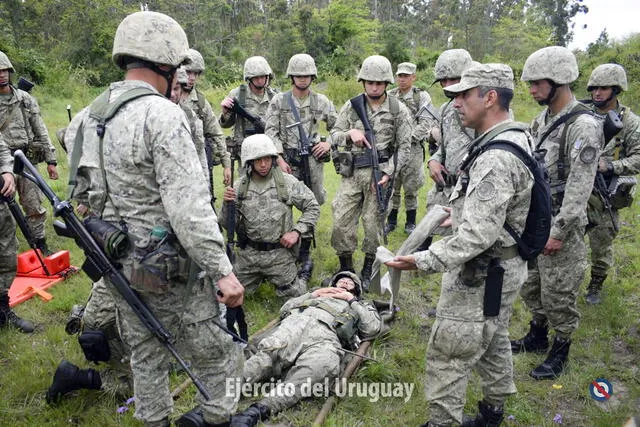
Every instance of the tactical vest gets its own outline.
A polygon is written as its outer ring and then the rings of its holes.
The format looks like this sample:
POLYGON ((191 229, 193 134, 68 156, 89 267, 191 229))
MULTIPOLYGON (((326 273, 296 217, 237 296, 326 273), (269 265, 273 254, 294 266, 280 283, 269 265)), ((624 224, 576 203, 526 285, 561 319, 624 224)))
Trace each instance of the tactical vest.
MULTIPOLYGON (((34 134, 31 128, 27 112, 30 108, 27 104, 27 97, 18 89, 10 86, 17 101, 11 105, 5 118, 0 124, 0 134, 10 129, 11 119, 16 107, 20 110, 22 116, 25 135, 25 140, 16 144, 11 136, 5 136, 5 141, 13 154, 15 150, 20 149, 26 152, 29 148, 29 144, 33 141, 34 134)), ((40 163, 35 161, 27 154, 32 163, 40 163)))
MULTIPOLYGON (((312 144, 314 143, 314 136, 311 132, 314 125, 316 124, 315 113, 322 112, 318 110, 318 94, 312 91, 309 94, 309 110, 311 115, 311 119, 309 122, 309 129, 304 130, 307 134, 307 136, 312 144)), ((283 102, 280 106, 280 136, 283 144, 283 148, 286 148, 286 142, 288 142, 288 134, 287 130, 284 126, 287 116, 292 111, 288 102, 283 102)), ((283 101, 287 101, 287 97, 291 95, 293 97, 291 91, 283 92, 283 101)))
POLYGON ((304 310, 309 307, 313 307, 321 309, 331 314, 334 318, 333 323, 329 326, 335 329, 338 338, 342 346, 348 349, 354 349, 359 342, 358 333, 359 318, 353 309, 349 306, 344 310, 339 310, 324 301, 317 299, 309 299, 290 309, 299 309, 304 310))

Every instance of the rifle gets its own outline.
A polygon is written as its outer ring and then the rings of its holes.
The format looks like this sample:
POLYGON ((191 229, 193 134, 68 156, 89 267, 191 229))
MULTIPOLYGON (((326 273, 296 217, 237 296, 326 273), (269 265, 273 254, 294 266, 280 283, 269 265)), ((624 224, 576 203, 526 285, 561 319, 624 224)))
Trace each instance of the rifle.
MULTIPOLYGON (((14 197, 8 197, 0 194, 0 202, 5 202, 7 205, 12 215, 15 219, 17 224, 26 240, 36 255, 46 275, 49 276, 50 274, 47 268, 37 247, 35 238, 33 235, 22 210, 17 204, 14 197)), ((4 178, 0 174, 0 190, 4 185, 4 178)))
POLYGON ((214 167, 213 142, 210 137, 205 137, 205 144, 204 146, 207 166, 209 173, 209 179, 211 198, 211 204, 215 212, 215 202, 216 200, 214 188, 214 184, 213 167, 214 167))
MULTIPOLYGON (((388 204, 393 186, 394 177, 392 176, 387 184, 390 191, 386 191, 382 185, 378 184, 382 178, 382 171, 380 170, 378 153, 375 144, 375 136, 372 128, 366 113, 365 100, 364 94, 351 99, 350 101, 353 108, 356 112, 362 123, 364 128, 366 140, 371 144, 367 149, 371 157, 372 163, 372 179, 375 186, 379 220, 381 224, 379 229, 384 231, 384 223, 388 204)), ((387 237, 382 231, 384 243, 387 244, 387 237)))
MULTIPOLYGON (((232 111, 252 123, 254 130, 253 134, 260 134, 264 133, 265 127, 265 123, 261 118, 250 113, 242 106, 241 106, 239 101, 235 96, 233 99, 233 105, 231 109, 232 111)), ((250 134, 246 134, 245 137, 250 134)))
MULTIPOLYGON (((226 254, 232 264, 235 264, 235 236, 236 220, 236 216, 235 201, 230 201, 226 202, 227 207, 227 219, 226 223, 227 233, 226 254)), ((234 185, 234 168, 235 160, 232 153, 231 162, 231 187, 235 186, 234 185)))
POLYGON ((82 268, 92 281, 97 282, 101 277, 106 276, 110 282, 130 306, 140 320, 157 338, 173 356, 192 380, 204 398, 209 401, 212 397, 205 386, 195 375, 184 360, 178 353, 174 345, 174 339, 170 333, 141 299, 136 291, 131 288, 129 282, 118 267, 109 258, 85 225, 75 214, 69 201, 61 201, 40 175, 38 171, 20 149, 15 151, 14 173, 20 174, 35 183, 52 204, 54 216, 61 217, 64 222, 57 220, 53 224, 56 233, 62 236, 73 238, 78 246, 84 251, 86 258, 83 264, 82 268))
POLYGON ((619 229, 616 223, 611 202, 611 196, 608 189, 603 173, 598 171, 595 179, 593 188, 603 204, 604 209, 608 212, 614 229, 616 233, 620 230, 619 229))
MULTIPOLYGON (((420 107, 414 117, 415 121, 422 117, 422 112, 425 111, 438 123, 440 123, 441 119, 439 111, 430 103, 423 103, 420 107)), ((428 141, 428 150, 431 157, 437 150, 438 146, 435 141, 428 141)), ((423 153, 423 160, 424 158, 424 151, 423 153)))

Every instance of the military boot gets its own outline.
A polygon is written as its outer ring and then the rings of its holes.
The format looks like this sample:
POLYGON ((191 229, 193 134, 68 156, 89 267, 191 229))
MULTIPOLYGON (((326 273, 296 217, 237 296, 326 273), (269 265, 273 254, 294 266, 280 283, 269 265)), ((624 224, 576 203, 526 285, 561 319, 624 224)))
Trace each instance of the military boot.
POLYGON ((548 328, 546 320, 543 325, 534 320, 530 321, 530 330, 523 338, 516 340, 511 340, 511 348, 513 354, 524 352, 541 353, 539 354, 546 353, 549 347, 548 336, 548 328))
POLYGON ((266 421, 270 416, 270 408, 264 404, 258 403, 253 403, 250 407, 243 411, 237 414, 232 416, 230 427, 252 427, 257 425, 261 421, 266 421))
POLYGON ((530 372, 530 376, 538 380, 551 379, 557 378, 563 371, 567 361, 571 340, 569 339, 564 339, 556 337, 553 342, 551 349, 545 361, 540 365, 530 372))
POLYGON ((428 250, 433 240, 433 236, 428 236, 421 244, 416 250, 415 252, 425 251, 428 250))
POLYGON ((298 256, 298 260, 300 267, 298 271, 298 277, 302 278, 308 281, 311 277, 313 269, 313 262, 310 255, 310 251, 312 240, 313 239, 307 238, 301 240, 299 252, 298 256))
POLYGON ((99 372, 93 369, 80 369, 68 361, 63 360, 56 370, 52 384, 47 391, 46 398, 47 403, 51 404, 57 402, 62 395, 76 390, 85 389, 90 389, 99 390, 102 385, 101 378, 99 372))
POLYGON ((363 265, 360 276, 362 281, 362 287, 363 291, 367 292, 369 288, 371 280, 372 270, 375 259, 375 254, 365 254, 365 257, 363 265))
POLYGON ((339 259, 340 263, 339 271, 347 271, 355 273, 355 271, 353 265, 353 255, 351 254, 342 254, 344 255, 339 255, 339 259))
POLYGON ((405 227, 404 229, 405 233, 410 234, 415 230, 416 226, 416 210, 407 210, 406 213, 406 220, 405 227))
POLYGON ((30 333, 34 331, 34 324, 27 320, 21 318, 14 313, 9 305, 9 298, 8 291, 0 291, 0 327, 12 326, 24 333, 30 333))
POLYGON ((586 302, 593 305, 601 303, 601 292, 603 283, 606 279, 606 275, 602 276, 603 275, 594 275, 592 274, 590 282, 588 286, 588 292, 586 296, 586 302))
POLYGON ((480 401, 478 404, 478 413, 474 419, 468 418, 463 419, 462 427, 496 427, 500 425, 504 417, 504 413, 503 406, 496 406, 480 401))
POLYGON ((215 424, 209 423, 204 420, 203 412, 201 406, 197 406, 183 415, 175 421, 175 426, 178 427, 230 427, 230 422, 215 424))
POLYGON ((394 231, 397 226, 397 221, 398 209, 391 209, 391 210, 387 218, 387 222, 384 228, 384 234, 387 235, 393 231, 394 231))
POLYGON ((47 240, 43 237, 44 238, 39 238, 35 239, 35 244, 36 248, 40 250, 44 257, 51 255, 51 252, 48 247, 46 241, 47 240))

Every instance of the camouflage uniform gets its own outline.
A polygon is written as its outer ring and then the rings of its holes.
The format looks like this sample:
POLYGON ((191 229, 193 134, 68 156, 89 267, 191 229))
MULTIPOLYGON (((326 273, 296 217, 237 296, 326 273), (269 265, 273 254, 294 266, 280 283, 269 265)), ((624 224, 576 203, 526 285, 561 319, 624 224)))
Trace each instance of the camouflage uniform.
MULTIPOLYGON (((325 121, 328 132, 332 129, 335 123, 337 116, 336 110, 333 104, 325 95, 311 91, 305 99, 299 99, 289 92, 276 94, 269 104, 267 112, 265 133, 273 139, 279 152, 291 167, 293 175, 302 181, 303 177, 302 163, 299 158, 300 140, 299 130, 297 126, 286 128, 296 122, 287 97, 292 96, 302 123, 302 127, 312 146, 320 141, 318 133, 319 121, 325 121)), ((326 191, 323 186, 324 178, 324 162, 317 160, 313 155, 309 155, 309 163, 311 175, 312 190, 319 204, 322 205, 326 199, 326 191)))
MULTIPOLYGON (((342 313, 350 313, 357 321, 357 335, 362 338, 370 338, 378 334, 382 325, 380 317, 374 306, 368 302, 357 300, 351 303, 341 299, 322 296, 316 298, 310 292, 289 300, 280 309, 281 322, 258 345, 258 351, 245 362, 243 376, 246 381, 255 383, 274 380, 269 378, 282 378, 283 384, 293 384, 296 392, 291 396, 283 394, 261 398, 260 403, 267 406, 273 414, 293 406, 302 399, 301 386, 309 383, 314 384, 323 382, 326 377, 332 380, 339 375, 342 345, 336 332, 334 320, 342 313)), ((359 278, 353 274, 354 281, 359 278)))
MULTIPOLYGON (((104 171, 100 170, 95 120, 86 114, 75 116, 74 122, 83 124, 83 148, 78 169, 78 188, 88 188, 90 211, 102 213, 103 220, 117 225, 121 219, 127 224, 128 234, 133 243, 139 245, 149 237, 152 227, 161 226, 175 234, 177 249, 183 248, 190 260, 208 273, 204 280, 186 281, 184 270, 167 272, 166 277, 145 281, 131 281, 131 285, 155 315, 176 339, 176 347, 211 393, 212 400, 204 402, 199 394, 205 417, 211 423, 227 422, 237 403, 236 399, 225 395, 224 385, 225 377, 237 376, 243 367, 241 353, 230 338, 214 324, 218 313, 214 284, 208 278, 216 281, 232 272, 232 267, 224 251, 223 239, 218 228, 217 220, 209 202, 207 183, 204 179, 184 113, 179 107, 160 96, 145 96, 128 102, 107 124, 104 136, 104 171), (102 178, 103 172, 108 183, 108 198, 102 178), (185 205, 190 212, 185 215, 185 205)), ((158 340, 141 322, 121 296, 113 291, 119 330, 123 340, 130 349, 136 404, 135 416, 149 424, 164 422, 171 411, 173 404, 169 389, 168 373, 171 357, 158 340)), ((185 58, 188 46, 184 32, 175 21, 165 15, 154 12, 137 12, 124 19, 116 32, 113 53, 114 60, 122 67, 121 55, 137 55, 153 62, 157 45, 168 51, 160 59, 176 66, 185 58), (123 49, 126 44, 138 44, 137 49, 123 49)), ((143 81, 131 80, 110 84, 109 101, 134 88, 156 89, 143 81)), ((131 278, 133 259, 131 254, 121 260, 124 275, 131 278)), ((181 266, 190 264, 178 254, 179 259, 168 260, 181 266)))
MULTIPOLYGON (((47 130, 41 115, 39 106, 35 98, 26 92, 11 86, 11 96, 0 96, 0 133, 4 138, 12 153, 18 149, 22 150, 33 164, 43 162, 56 165, 55 149, 50 141, 47 130)), ((46 210, 42 205, 42 196, 36 184, 21 176, 16 176, 16 185, 19 201, 26 215, 28 224, 35 238, 40 239, 45 239, 45 226, 46 210)))
POLYGON ((430 134, 433 127, 439 125, 435 119, 423 114, 418 118, 415 117, 418 111, 421 106, 431 104, 431 97, 426 91, 413 87, 405 94, 400 93, 399 88, 394 88, 387 93, 391 96, 395 96, 406 105, 409 109, 413 118, 413 129, 409 161, 403 168, 399 170, 394 182, 394 191, 392 199, 392 209, 399 209, 401 201, 401 188, 404 187, 405 203, 405 207, 406 211, 417 210, 417 202, 418 192, 425 182, 424 162, 425 154, 424 142, 430 134), (420 100, 416 104, 416 98, 420 100))
MULTIPOLYGON (((527 274, 526 262, 518 255, 515 242, 502 225, 507 221, 519 234, 523 230, 529 210, 533 180, 531 173, 525 164, 512 154, 502 150, 489 150, 479 155, 468 171, 468 184, 465 191, 464 179, 459 179, 450 198, 461 207, 453 210, 453 235, 432 244, 428 251, 414 253, 418 268, 429 273, 443 272, 441 293, 427 351, 425 392, 429 405, 430 425, 440 426, 461 423, 467 385, 473 369, 480 375, 485 403, 501 408, 507 397, 516 392, 508 333, 508 327, 514 302, 527 274), (499 258, 504 271, 499 315, 489 316, 484 314, 485 279, 487 271, 481 269, 491 258, 499 258)), ((463 92, 477 86, 502 87, 513 90, 513 74, 508 66, 501 64, 486 64, 466 70, 459 84, 448 87, 453 93, 463 92)), ((492 136, 490 132, 510 123, 508 119, 492 127, 474 141, 472 147, 479 147, 494 139, 511 141, 531 153, 530 138, 522 131, 507 130, 492 136)))
MULTIPOLYGON (((276 286, 277 296, 297 296, 306 291, 307 284, 306 279, 297 276, 296 257, 292 249, 284 248, 279 243, 280 237, 285 233, 293 230, 298 231, 301 236, 313 229, 320 215, 320 208, 312 192, 300 181, 290 175, 282 173, 279 169, 272 169, 265 179, 256 180, 244 175, 235 185, 236 195, 242 202, 236 202, 236 227, 240 249, 237 254, 235 269, 238 278, 249 292, 254 292, 263 280, 268 280, 276 286), (275 174, 283 177, 287 195, 286 202, 280 201, 275 174), (292 206, 300 210, 302 214, 294 226, 292 206), (244 180, 249 180, 246 195, 239 194, 240 188, 245 185, 244 180)), ((221 223, 227 225, 228 206, 226 202, 222 208, 221 223)))
MULTIPOLYGON (((17 252, 16 226, 15 221, 6 203, 0 201, 0 293, 7 292, 11 286, 16 274, 17 266, 17 260, 16 256, 17 252)), ((0 134, 0 175, 6 173, 13 173, 13 159, 11 156, 9 148, 0 134)))

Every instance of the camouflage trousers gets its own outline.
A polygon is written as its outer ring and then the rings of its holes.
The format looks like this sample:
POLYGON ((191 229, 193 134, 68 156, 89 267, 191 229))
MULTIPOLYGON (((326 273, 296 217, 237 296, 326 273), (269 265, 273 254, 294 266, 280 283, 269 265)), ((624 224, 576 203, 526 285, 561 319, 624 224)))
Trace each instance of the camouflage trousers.
POLYGON ((16 226, 15 221, 6 203, 0 201, 0 292, 9 290, 15 277, 17 268, 17 249, 16 226))
POLYGON ((30 229, 35 239, 41 239, 45 237, 45 228, 46 210, 42 205, 42 195, 36 184, 21 176, 16 175, 16 187, 19 198, 19 202, 25 214, 30 229))
MULTIPOLYGON (((225 386, 226 378, 238 378, 242 373, 243 359, 241 348, 213 322, 219 322, 218 304, 214 292, 214 284, 205 278, 193 284, 170 283, 168 292, 161 294, 139 292, 140 296, 150 309, 175 339, 175 346, 177 350, 211 394, 211 400, 205 401, 199 393, 197 399, 203 410, 203 415, 206 421, 213 424, 228 422, 231 414, 236 411, 238 398, 227 394, 225 386)), ((174 406, 169 387, 169 370, 174 359, 156 337, 146 328, 119 294, 114 291, 113 296, 117 312, 118 325, 123 341, 130 350, 130 363, 133 376, 136 409, 134 417, 148 423, 157 422, 169 416, 174 406)))
POLYGON ((394 209, 399 209, 401 202, 401 188, 404 188, 405 206, 406 211, 417 210, 418 206, 417 198, 419 190, 425 185, 425 176, 423 160, 423 149, 421 144, 417 143, 413 143, 411 147, 409 160, 405 166, 397 171, 396 176, 394 181, 393 194, 391 206, 394 209))
POLYGON ((436 425, 448 425, 454 423, 461 423, 466 397, 466 389, 473 370, 480 376, 484 401, 494 405, 502 405, 508 396, 517 392, 513 379, 513 369, 511 348, 508 333, 508 326, 512 312, 513 304, 527 275, 526 263, 519 257, 500 262, 505 270, 499 315, 495 317, 484 317, 483 310, 484 286, 472 287, 464 285, 460 279, 461 266, 443 274, 441 294, 438 304, 436 321, 433 326, 429 341, 426 357, 425 395, 429 405, 429 419, 436 425))
MULTIPOLYGON (((614 264, 613 242, 617 234, 613 226, 612 219, 607 212, 599 212, 599 220, 597 224, 587 230, 591 252, 591 276, 607 276, 609 270, 614 264)), ((615 223, 619 228, 619 215, 617 210, 612 210, 615 223)))
POLYGON ((111 291, 103 279, 94 283, 82 317, 83 330, 98 330, 103 332, 107 339, 111 357, 106 368, 99 371, 102 382, 102 389, 110 393, 128 397, 133 389, 133 384, 131 370, 129 363, 129 351, 121 338, 117 327, 116 314, 116 309, 111 291))
POLYGON ((521 291, 521 295, 525 303, 533 315, 533 319, 541 324, 548 320, 550 326, 560 338, 569 338, 578 326, 580 315, 577 308, 577 299, 578 291, 583 279, 586 266, 586 247, 584 241, 584 233, 582 227, 575 227, 567 233, 561 250, 555 254, 550 256, 538 255, 537 260, 537 266, 529 270, 529 276, 521 291))
MULTIPOLYGON (((319 162, 311 155, 309 157, 309 166, 311 177, 311 189, 314 194, 319 205, 323 205, 326 200, 326 191, 323 185, 324 183, 324 167, 325 163, 319 162)), ((290 165, 292 169, 292 173, 298 180, 303 181, 303 171, 301 167, 290 165)))
POLYGON ((304 398, 302 386, 306 384, 322 383, 326 377, 332 379, 338 376, 340 367, 340 343, 335 333, 328 327, 315 318, 301 314, 292 314, 284 319, 271 333, 258 344, 258 352, 248 359, 245 363, 243 377, 247 382, 256 383, 280 379, 294 389, 295 393, 276 393, 262 398, 259 402, 268 406, 273 414, 292 406, 304 398))
POLYGON ((362 251, 366 254, 375 254, 381 241, 382 231, 375 190, 372 183, 372 173, 371 168, 355 169, 353 176, 348 178, 343 177, 337 193, 332 203, 333 221, 333 227, 331 239, 331 245, 336 251, 338 255, 355 253, 357 245, 357 226, 361 217, 364 230, 364 239, 362 245, 362 251))
POLYGON ((238 279, 244 286, 247 294, 255 292, 260 284, 266 280, 275 285, 276 289, 276 294, 281 297, 287 296, 292 297, 301 295, 307 291, 307 282, 297 276, 298 269, 296 265, 296 257, 292 249, 280 248, 269 251, 259 251, 248 246, 238 251, 234 270, 238 279))

